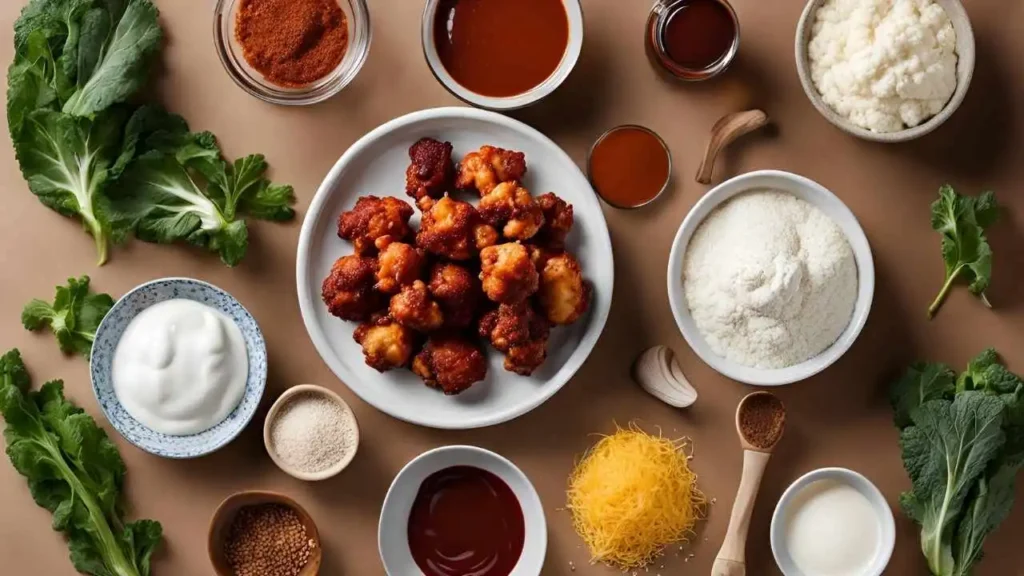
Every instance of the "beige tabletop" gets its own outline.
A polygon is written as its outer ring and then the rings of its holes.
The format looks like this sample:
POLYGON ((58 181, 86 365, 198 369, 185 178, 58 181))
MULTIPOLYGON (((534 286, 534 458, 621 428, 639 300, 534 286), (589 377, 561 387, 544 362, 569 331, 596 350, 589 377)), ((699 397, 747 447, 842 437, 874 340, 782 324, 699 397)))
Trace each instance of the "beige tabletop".
MULTIPOLYGON (((175 275, 205 279, 231 292, 254 314, 266 335, 270 363, 267 395, 253 424, 230 446, 210 456, 185 462, 162 459, 133 448, 111 431, 128 465, 127 500, 131 515, 162 521, 166 540, 155 559, 154 576, 211 574, 205 542, 208 519, 218 502, 234 491, 257 488, 284 491, 308 507, 319 525, 325 548, 324 575, 383 575, 375 543, 379 508, 392 477, 411 457, 438 445, 470 442, 510 457, 532 478, 547 509, 550 538, 545 574, 617 574, 613 569, 588 565, 588 554, 563 509, 566 478, 577 456, 600 434, 635 419, 694 441, 700 485, 715 502, 692 544, 671 549, 649 574, 707 574, 723 535, 742 464, 732 418, 736 403, 750 388, 717 375, 690 352, 672 321, 664 288, 670 240, 687 211, 706 189, 692 180, 710 126, 722 114, 755 106, 767 110, 777 128, 772 134, 756 134, 727 152, 715 180, 761 167, 788 170, 813 178, 838 194, 860 219, 874 249, 877 285, 871 318, 854 348, 832 368, 811 380, 777 390, 790 411, 788 431, 768 469, 754 515, 748 554, 751 575, 777 574, 767 539, 773 504, 792 479, 819 466, 844 466, 860 471, 877 484, 895 508, 899 492, 908 486, 886 397, 888 382, 916 359, 943 361, 959 367, 986 346, 996 346, 1014 371, 1024 372, 1024 71, 1024 2, 1001 0, 967 0, 979 48, 976 73, 966 101, 945 127, 907 146, 871 144, 848 137, 819 117, 800 89, 793 60, 793 35, 802 0, 734 0, 744 33, 739 61, 720 80, 689 86, 661 80, 645 59, 641 34, 649 7, 644 0, 585 0, 586 38, 582 58, 567 83, 544 103, 514 115, 549 134, 580 164, 594 138, 611 125, 636 122, 658 130, 673 151, 675 184, 663 198, 645 209, 627 212, 604 208, 615 249, 616 291, 607 327, 592 356, 566 388, 538 409, 505 425, 464 432, 431 431, 394 420, 357 399, 320 360, 303 328, 296 297, 294 262, 300 219, 323 176, 348 146, 373 127, 410 111, 459 103, 434 80, 423 60, 419 43, 421 0, 370 0, 374 39, 368 62, 352 85, 327 103, 305 109, 265 105, 238 89, 224 73, 213 49, 210 0, 158 0, 167 41, 152 93, 170 109, 185 116, 193 128, 213 131, 230 157, 258 151, 267 155, 274 180, 295 184, 301 217, 291 224, 251 223, 249 254, 239 268, 227 269, 215 256, 188 248, 132 243, 114 250, 107 266, 94 268, 94 245, 78 225, 41 206, 22 181, 8 137, 0 138, 0 188, 4 202, 0 219, 0 332, 4 349, 19 346, 37 379, 64 378, 70 396, 105 425, 91 391, 86 361, 60 355, 51 336, 27 334, 19 325, 20 308, 30 297, 51 297, 53 287, 71 275, 90 274, 97 289, 118 296, 147 279, 175 275), (350 401, 363 429, 362 445, 352 466, 336 479, 311 485, 279 472, 264 451, 260 432, 263 413, 288 386, 307 382, 328 385, 350 401), (989 234, 995 254, 992 311, 958 288, 934 322, 925 320, 925 310, 943 277, 938 235, 929 228, 929 204, 945 181, 970 194, 991 188, 1009 209, 989 234), (701 397, 686 411, 672 410, 643 393, 629 378, 629 366, 639 352, 654 344, 671 345, 701 397)), ((0 574, 72 576, 66 544, 50 527, 50 514, 33 503, 25 482, 3 458, 0 468, 0 574)), ((1019 502, 1008 520, 987 541, 979 576, 1024 576, 1024 502, 1019 502)), ((925 574, 916 527, 897 510, 897 546, 887 574, 925 574)), ((24 0, 0 1, 0 64, 12 58, 12 24, 24 0)))

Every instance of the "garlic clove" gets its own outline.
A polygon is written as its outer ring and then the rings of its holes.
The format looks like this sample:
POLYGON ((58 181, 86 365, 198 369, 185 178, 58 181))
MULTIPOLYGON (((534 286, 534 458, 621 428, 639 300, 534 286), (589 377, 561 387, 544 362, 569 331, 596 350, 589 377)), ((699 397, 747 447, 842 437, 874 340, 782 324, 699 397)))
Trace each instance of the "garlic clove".
POLYGON ((659 345, 648 349, 639 356, 634 364, 633 371, 633 377, 641 387, 653 396, 674 407, 684 408, 693 404, 697 398, 697 392, 689 382, 683 373, 672 351, 668 347, 659 345))

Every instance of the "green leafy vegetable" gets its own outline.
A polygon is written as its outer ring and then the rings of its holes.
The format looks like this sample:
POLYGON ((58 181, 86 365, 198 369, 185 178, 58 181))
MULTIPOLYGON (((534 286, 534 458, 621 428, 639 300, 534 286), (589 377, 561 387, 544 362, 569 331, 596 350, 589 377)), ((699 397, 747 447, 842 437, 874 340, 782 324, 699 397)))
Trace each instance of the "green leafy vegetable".
POLYGON ((208 132, 190 133, 183 119, 145 107, 129 123, 128 141, 141 154, 128 167, 111 193, 118 218, 129 222, 141 240, 166 243, 185 241, 218 253, 226 264, 233 267, 244 257, 249 239, 244 216, 270 220, 287 220, 295 215, 290 205, 295 201, 292 187, 272 184, 264 175, 267 165, 262 155, 249 155, 230 164, 223 160, 214 136, 208 132))
POLYGON ((0 357, 0 410, 6 423, 4 433, 7 454, 16 470, 26 478, 34 501, 52 513, 52 527, 67 536, 71 562, 78 571, 95 576, 149 576, 150 557, 162 538, 161 524, 147 519, 125 524, 119 502, 126 468, 114 444, 92 418, 64 398, 62 381, 47 382, 37 392, 30 391, 30 378, 18 351, 12 350, 0 357))
POLYGON ((186 241, 219 253, 223 261, 234 266, 244 257, 249 237, 244 217, 279 221, 293 218, 294 189, 270 183, 264 176, 267 165, 262 155, 251 155, 229 164, 224 161, 214 136, 208 132, 190 133, 184 120, 152 105, 131 109, 126 103, 144 87, 150 65, 160 48, 162 34, 153 0, 31 0, 14 25, 15 58, 8 71, 8 123, 23 175, 41 202, 64 215, 79 218, 95 240, 99 264, 106 262, 109 245, 123 240, 133 230, 140 239, 156 242, 186 241))
POLYGON ((956 280, 967 281, 970 292, 979 296, 986 306, 990 306, 985 294, 991 280, 992 252, 983 231, 994 223, 998 217, 999 209, 992 192, 986 192, 977 197, 962 196, 956 193, 951 186, 945 185, 940 190, 938 199, 931 206, 932 215, 931 220, 932 228, 942 234, 942 252, 945 265, 945 281, 939 293, 928 309, 928 315, 931 319, 941 306, 956 280))
POLYGON ((47 326, 54 332, 61 350, 66 353, 78 353, 89 358, 96 331, 103 318, 115 303, 109 295, 92 293, 89 289, 89 276, 83 276, 79 279, 69 278, 67 286, 58 286, 53 304, 37 299, 30 301, 23 309, 21 319, 25 328, 34 331, 39 330, 47 326))
POLYGON ((1013 505, 1015 479, 1024 465, 1024 382, 1000 363, 997 352, 989 348, 973 360, 959 377, 943 364, 915 364, 892 386, 891 397, 896 425, 902 430, 900 440, 904 463, 912 482, 912 490, 901 495, 901 504, 906 515, 921 525, 921 546, 931 572, 937 576, 968 576, 981 557, 984 539, 1007 517, 1013 505))
POLYGON ((8 71, 8 122, 21 170, 31 189, 45 205, 66 216, 80 218, 87 231, 94 237, 99 265, 106 261, 109 243, 122 240, 129 230, 116 227, 110 219, 103 188, 118 174, 110 169, 120 154, 126 112, 111 107, 130 98, 144 84, 152 57, 159 48, 162 34, 157 21, 157 11, 150 0, 32 0, 15 23, 15 59, 8 71))

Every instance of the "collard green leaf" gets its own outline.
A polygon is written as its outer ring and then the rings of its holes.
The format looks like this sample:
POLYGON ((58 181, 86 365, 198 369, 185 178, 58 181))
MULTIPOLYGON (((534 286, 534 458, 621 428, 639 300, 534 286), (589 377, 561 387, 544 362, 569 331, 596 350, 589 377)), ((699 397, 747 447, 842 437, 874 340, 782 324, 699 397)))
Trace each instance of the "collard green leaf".
POLYGON ((67 286, 58 286, 53 304, 37 299, 30 301, 22 310, 22 323, 26 329, 35 331, 48 326, 54 332, 63 353, 78 353, 89 358, 96 331, 103 318, 113 305, 113 300, 108 294, 98 294, 90 292, 88 275, 77 279, 69 277, 67 286))
POLYGON ((111 222, 109 202, 103 192, 108 180, 110 166, 118 150, 123 116, 114 110, 106 112, 93 119, 76 117, 47 110, 37 110, 27 116, 15 146, 18 162, 30 189, 45 205, 66 216, 78 217, 88 232, 94 237, 100 265, 106 261, 108 244, 122 240, 127 230, 111 222))
POLYGON ((119 504, 125 467, 115 445, 90 416, 65 399, 61 381, 48 382, 36 392, 29 392, 30 380, 19 353, 13 349, 0 359, 0 410, 6 423, 4 434, 8 455, 15 469, 25 477, 34 501, 53 513, 52 526, 66 535, 72 563, 79 572, 96 576, 149 576, 149 556, 160 539, 160 525, 150 520, 124 524, 119 504))
POLYGON ((939 198, 932 205, 931 223, 934 230, 942 234, 942 251, 946 274, 945 282, 938 295, 929 308, 929 317, 933 316, 942 304, 954 283, 960 280, 967 282, 971 292, 979 296, 987 303, 984 293, 991 280, 992 252, 984 233, 985 229, 997 220, 999 209, 992 192, 986 192, 977 198, 958 195, 950 185, 940 187, 939 198))
POLYGON ((943 364, 933 363, 914 363, 890 389, 890 401, 893 407, 895 424, 898 428, 903 429, 912 424, 911 415, 913 410, 927 402, 938 399, 951 399, 955 389, 956 376, 952 369, 943 364))
POLYGON ((977 480, 969 498, 969 506, 954 535, 952 552, 955 568, 954 574, 958 576, 970 576, 972 566, 984 556, 982 546, 985 538, 1007 518, 1013 506, 1016 475, 1024 465, 1024 461, 997 461, 990 466, 990 472, 977 480))
POLYGON ((118 21, 88 77, 84 82, 79 78, 79 88, 64 105, 63 112, 80 116, 93 114, 106 109, 116 103, 123 102, 137 91, 147 79, 150 61, 160 47, 162 32, 157 20, 158 11, 149 0, 129 0, 122 16, 118 21))
POLYGON ((1006 438, 1002 429, 1004 408, 1000 400, 979 392, 962 392, 953 401, 933 400, 925 403, 911 412, 913 424, 902 432, 900 440, 905 464, 913 486, 912 492, 900 500, 909 516, 922 525, 921 547, 931 570, 936 575, 953 574, 956 567, 952 542, 958 523, 970 505, 965 503, 971 490, 1003 448, 1006 438))

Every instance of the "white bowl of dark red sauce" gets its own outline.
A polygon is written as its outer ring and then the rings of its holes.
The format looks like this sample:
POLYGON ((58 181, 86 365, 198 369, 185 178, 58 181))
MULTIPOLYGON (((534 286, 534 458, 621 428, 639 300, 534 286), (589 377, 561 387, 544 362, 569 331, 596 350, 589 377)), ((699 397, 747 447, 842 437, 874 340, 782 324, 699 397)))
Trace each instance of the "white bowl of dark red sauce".
POLYGON ((409 462, 397 475, 384 500, 378 528, 378 547, 388 576, 472 574, 476 576, 536 576, 541 573, 547 546, 547 526, 539 496, 525 474, 509 460, 493 452, 473 446, 455 445, 429 450, 409 462))
POLYGON ((579 0, 427 0, 422 20, 422 43, 427 64, 440 83, 456 97, 474 106, 492 110, 510 110, 529 106, 544 98, 560 86, 573 70, 581 52, 584 32, 582 8, 579 0))

